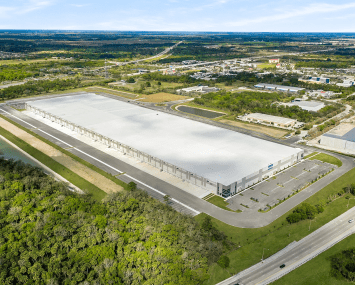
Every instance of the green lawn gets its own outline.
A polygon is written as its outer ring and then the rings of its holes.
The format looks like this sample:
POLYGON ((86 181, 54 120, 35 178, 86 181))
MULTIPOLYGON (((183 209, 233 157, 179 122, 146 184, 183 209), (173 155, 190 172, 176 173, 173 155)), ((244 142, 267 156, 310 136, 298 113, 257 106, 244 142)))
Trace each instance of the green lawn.
POLYGON ((230 209, 227 207, 226 207, 228 204, 222 197, 218 196, 214 196, 212 197, 207 200, 205 200, 225 210, 231 211, 235 212, 234 211, 230 209))
POLYGON ((304 159, 306 159, 313 156, 314 155, 318 154, 318 152, 314 152, 304 157, 304 159))
POLYGON ((50 157, 33 147, 4 129, 0 127, 0 134, 16 145, 30 155, 54 171, 85 192, 91 194, 96 200, 100 200, 106 196, 106 193, 94 185, 89 182, 70 170, 54 160, 50 157))
POLYGON ((320 153, 309 159, 311 160, 315 160, 315 159, 332 164, 336 165, 336 166, 340 167, 342 166, 342 162, 338 159, 330 155, 322 153, 320 153))
MULTIPOLYGON (((230 268, 223 269, 215 263, 209 269, 210 279, 203 284, 213 285, 217 283, 253 265, 261 260, 263 248, 265 248, 265 258, 277 252, 295 240, 299 240, 338 216, 347 210, 347 204, 349 200, 349 208, 355 206, 355 199, 346 200, 344 196, 335 200, 325 207, 324 212, 317 215, 315 220, 311 223, 311 231, 309 231, 310 220, 306 220, 291 225, 286 222, 286 217, 292 210, 282 216, 267 226, 255 229, 241 228, 230 226, 216 219, 212 218, 212 222, 217 228, 225 233, 232 241, 241 246, 239 249, 226 253, 230 260, 230 268)), ((329 196, 335 194, 344 187, 351 183, 355 183, 355 168, 354 168, 306 200, 304 201, 314 205, 322 202, 326 202, 329 196)), ((201 223, 206 214, 202 213, 194 218, 201 223)))
POLYGON ((335 278, 330 276, 330 262, 329 257, 341 251, 355 247, 355 235, 351 235, 345 239, 313 259, 309 261, 300 267, 294 270, 272 284, 279 285, 294 285, 298 284, 317 285, 321 284, 324 285, 331 285, 350 284, 345 280, 339 280, 335 278))

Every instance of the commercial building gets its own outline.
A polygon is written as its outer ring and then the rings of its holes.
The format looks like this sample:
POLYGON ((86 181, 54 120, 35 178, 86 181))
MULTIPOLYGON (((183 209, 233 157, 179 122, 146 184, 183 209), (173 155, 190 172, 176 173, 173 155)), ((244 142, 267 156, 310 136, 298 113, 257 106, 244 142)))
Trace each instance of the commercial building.
POLYGON ((201 93, 203 94, 212 92, 216 92, 220 90, 220 89, 216 87, 200 86, 193 86, 195 87, 190 87, 176 90, 176 91, 178 94, 187 93, 201 93))
POLYGON ((257 88, 272 90, 277 91, 287 92, 296 93, 300 91, 304 90, 304 88, 301 88, 289 86, 278 85, 262 83, 259 83, 253 86, 257 88))
POLYGON ((272 125, 277 127, 288 128, 292 127, 296 124, 297 120, 293 119, 276 116, 258 113, 251 113, 253 114, 248 114, 242 117, 242 120, 248 121, 250 122, 267 124, 272 125))
POLYGON ((141 107, 137 105, 94 94, 85 94, 83 95, 68 96, 27 102, 26 109, 58 124, 58 128, 65 127, 99 142, 157 168, 212 192, 225 197, 236 194, 247 187, 299 161, 303 156, 303 150, 275 143, 181 117, 141 107))

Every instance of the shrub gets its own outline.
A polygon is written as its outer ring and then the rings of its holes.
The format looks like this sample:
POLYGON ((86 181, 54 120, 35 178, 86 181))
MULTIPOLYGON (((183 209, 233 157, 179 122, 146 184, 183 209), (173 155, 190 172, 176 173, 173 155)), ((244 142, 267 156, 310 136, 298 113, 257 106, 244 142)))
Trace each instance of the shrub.
POLYGON ((224 255, 222 255, 217 262, 217 264, 223 268, 228 268, 230 263, 230 259, 226 256, 224 255))

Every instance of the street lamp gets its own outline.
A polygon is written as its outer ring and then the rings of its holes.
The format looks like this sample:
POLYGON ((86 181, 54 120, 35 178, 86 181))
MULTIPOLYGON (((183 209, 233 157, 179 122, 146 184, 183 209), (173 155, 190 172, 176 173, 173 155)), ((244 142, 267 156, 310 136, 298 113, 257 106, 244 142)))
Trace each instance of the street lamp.
MULTIPOLYGON (((264 257, 264 250, 267 248, 263 248, 263 250, 262 259, 261 259, 263 263, 264 257)), ((268 248, 267 250, 269 250, 268 248)))

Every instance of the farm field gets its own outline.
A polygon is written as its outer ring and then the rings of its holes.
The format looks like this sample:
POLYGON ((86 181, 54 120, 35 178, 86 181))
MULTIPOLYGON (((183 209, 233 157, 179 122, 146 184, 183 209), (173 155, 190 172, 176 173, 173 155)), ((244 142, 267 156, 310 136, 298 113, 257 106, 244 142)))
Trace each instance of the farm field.
POLYGON ((144 99, 138 101, 145 102, 150 102, 155 103, 168 102, 172 101, 183 100, 188 98, 190 97, 178 95, 166 93, 161 92, 163 93, 158 93, 150 95, 142 95, 142 99, 143 97, 144 99))
POLYGON ((230 125, 246 129, 262 133, 277 138, 281 138, 288 133, 286 130, 280 130, 264 126, 254 125, 256 124, 244 123, 230 120, 222 119, 223 120, 219 120, 219 122, 230 125))

